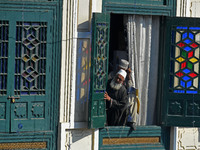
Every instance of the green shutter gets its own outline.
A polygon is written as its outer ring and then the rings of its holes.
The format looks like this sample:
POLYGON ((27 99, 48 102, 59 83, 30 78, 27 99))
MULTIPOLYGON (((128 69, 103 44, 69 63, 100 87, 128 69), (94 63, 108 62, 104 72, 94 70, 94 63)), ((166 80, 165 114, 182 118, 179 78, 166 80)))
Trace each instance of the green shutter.
POLYGON ((108 60, 109 48, 109 40, 110 20, 110 16, 109 14, 99 13, 100 14, 95 13, 94 15, 93 13, 92 32, 92 42, 91 63, 91 78, 90 91, 89 112, 89 128, 99 128, 104 127, 104 126, 106 122, 106 112, 105 107, 104 93, 106 89, 108 68, 108 64, 109 58, 108 60))
POLYGON ((165 41, 164 66, 163 71, 163 90, 162 113, 162 124, 169 126, 175 126, 196 127, 200 127, 200 65, 200 19, 192 18, 172 18, 168 17, 170 18, 166 18, 166 27, 165 34, 166 32, 165 41))

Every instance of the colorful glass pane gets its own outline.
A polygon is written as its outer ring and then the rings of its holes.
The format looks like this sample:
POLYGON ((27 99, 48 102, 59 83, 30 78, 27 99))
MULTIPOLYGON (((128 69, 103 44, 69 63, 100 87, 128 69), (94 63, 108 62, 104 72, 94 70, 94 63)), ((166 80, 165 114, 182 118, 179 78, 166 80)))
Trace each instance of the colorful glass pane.
POLYGON ((183 72, 187 74, 188 73, 191 71, 188 69, 184 69, 183 72))
POLYGON ((189 59, 192 63, 194 63, 198 61, 196 58, 193 58, 189 59))
POLYGON ((180 47, 184 47, 185 45, 185 44, 181 42, 182 43, 176 44, 180 47))
POLYGON ((186 81, 190 79, 188 76, 184 76, 183 79, 184 80, 186 81))
POLYGON ((200 93, 199 84, 199 48, 198 50, 199 45, 198 41, 195 41, 195 40, 200 40, 200 34, 198 39, 197 36, 198 33, 193 31, 195 31, 200 30, 200 27, 180 27, 182 26, 178 27, 173 31, 172 31, 174 34, 172 38, 176 39, 180 37, 181 35, 181 39, 179 41, 175 40, 172 40, 172 45, 175 45, 175 49, 174 47, 172 52, 172 49, 170 52, 175 54, 170 54, 171 59, 170 72, 171 76, 170 77, 170 92, 179 93, 195 94, 200 93))
POLYGON ((187 62, 187 66, 190 70, 191 69, 193 68, 193 64, 189 62, 187 62))
POLYGON ((22 22, 17 22, 16 29, 16 39, 15 66, 15 95, 40 95, 44 95, 45 93, 46 68, 46 64, 47 38, 47 27, 46 23, 22 22))
POLYGON ((188 38, 187 37, 187 33, 185 33, 182 35, 182 39, 188 38))
POLYGON ((187 57, 187 52, 183 51, 182 51, 181 55, 185 58, 187 57))
POLYGON ((186 66, 186 62, 185 62, 181 64, 181 69, 185 68, 186 66))
POLYGON ((190 30, 200 30, 200 27, 189 27, 190 30))
POLYGON ((191 43, 191 40, 187 39, 183 41, 187 44, 191 43))
POLYGON ((194 39, 194 35, 191 33, 189 33, 189 38, 193 40, 194 39))
POLYGON ((188 29, 188 27, 183 27, 179 26, 179 27, 176 28, 178 29, 188 29))
POLYGON ((192 51, 188 53, 188 58, 194 57, 193 56, 193 51, 192 51))
POLYGON ((178 62, 183 62, 185 59, 181 57, 180 57, 176 59, 178 62))
POLYGON ((190 45, 191 47, 196 48, 198 45, 194 43, 190 45))
POLYGON ((187 87, 188 89, 191 85, 192 87, 192 81, 188 81, 190 82, 187 82, 187 87))
POLYGON ((185 82, 181 80, 180 85, 183 87, 185 87, 185 82))
POLYGON ((197 76, 198 75, 194 73, 190 73, 189 76, 193 78, 197 76))
POLYGON ((189 51, 191 50, 191 48, 187 46, 187 47, 184 48, 184 50, 189 51))

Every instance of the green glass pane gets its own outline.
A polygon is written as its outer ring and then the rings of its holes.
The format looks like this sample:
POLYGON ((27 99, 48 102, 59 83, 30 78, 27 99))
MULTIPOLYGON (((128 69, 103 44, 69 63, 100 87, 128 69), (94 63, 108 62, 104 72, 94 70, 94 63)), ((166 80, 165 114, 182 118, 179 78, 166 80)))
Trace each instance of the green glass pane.
POLYGON ((190 69, 194 68, 193 67, 192 63, 188 62, 187 63, 187 67, 190 69))
POLYGON ((185 59, 187 56, 187 55, 186 51, 182 51, 181 54, 185 59))

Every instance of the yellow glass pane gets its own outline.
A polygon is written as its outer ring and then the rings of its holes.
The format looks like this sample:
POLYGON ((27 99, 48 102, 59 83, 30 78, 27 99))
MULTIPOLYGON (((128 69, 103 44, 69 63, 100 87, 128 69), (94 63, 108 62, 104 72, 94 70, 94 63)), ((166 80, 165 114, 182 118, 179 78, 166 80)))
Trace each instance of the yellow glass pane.
POLYGON ((198 61, 196 58, 193 58, 189 59, 192 63, 194 63, 198 61))
POLYGON ((174 72, 175 71, 176 73, 179 69, 180 71, 180 64, 177 62, 175 62, 174 72))
POLYGON ((35 61, 38 59, 36 57, 32 57, 32 60, 35 61))
POLYGON ((193 86, 196 88, 198 88, 198 78, 195 78, 193 81, 193 86))
POLYGON ((85 73, 82 73, 81 76, 81 84, 84 80, 85 82, 85 73))
POLYGON ((198 47, 195 51, 194 56, 198 58, 199 58, 199 49, 198 47))
POLYGON ((197 64, 194 64, 194 72, 199 73, 199 63, 195 63, 197 64))
POLYGON ((181 34, 178 32, 176 32, 176 43, 180 41, 181 39, 181 34))
POLYGON ((180 50, 177 46, 175 49, 175 57, 179 57, 180 55, 180 50))
POLYGON ((185 61, 185 59, 181 57, 180 57, 176 59, 177 61, 181 62, 185 61))
POLYGON ((28 58, 27 57, 23 57, 23 59, 26 63, 28 60, 28 58))
POLYGON ((174 87, 177 87, 178 85, 178 81, 180 80, 176 77, 174 77, 174 87))
POLYGON ((192 90, 196 88, 193 87, 188 88, 192 90))
POLYGON ((83 68, 86 64, 86 57, 82 57, 82 61, 81 65, 83 68))
POLYGON ((83 88, 81 88, 80 98, 82 99, 84 97, 85 93, 85 89, 83 88))

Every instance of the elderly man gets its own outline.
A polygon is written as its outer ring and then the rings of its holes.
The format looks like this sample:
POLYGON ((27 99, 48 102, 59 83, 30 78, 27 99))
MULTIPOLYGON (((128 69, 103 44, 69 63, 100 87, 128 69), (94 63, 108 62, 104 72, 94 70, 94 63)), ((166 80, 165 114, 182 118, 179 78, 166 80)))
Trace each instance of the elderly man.
POLYGON ((126 125, 127 113, 128 98, 127 91, 123 83, 126 77, 127 73, 122 69, 116 73, 116 75, 113 79, 109 80, 107 85, 107 89, 104 95, 104 99, 106 100, 107 114, 107 124, 110 126, 119 126, 126 125))

